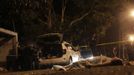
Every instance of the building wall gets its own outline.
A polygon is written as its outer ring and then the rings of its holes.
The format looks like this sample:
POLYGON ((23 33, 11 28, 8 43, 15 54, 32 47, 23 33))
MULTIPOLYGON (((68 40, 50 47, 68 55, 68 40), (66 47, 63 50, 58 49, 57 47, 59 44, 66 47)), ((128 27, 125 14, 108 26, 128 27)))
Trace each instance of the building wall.
MULTIPOLYGON (((13 44, 14 46, 13 41, 14 41, 12 37, 10 40, 4 43, 5 44, 1 46, 0 49, 0 65, 3 65, 3 62, 5 64, 7 57, 11 52, 12 48, 13 50, 13 44)), ((15 52, 15 51, 14 50, 14 52, 15 52)))

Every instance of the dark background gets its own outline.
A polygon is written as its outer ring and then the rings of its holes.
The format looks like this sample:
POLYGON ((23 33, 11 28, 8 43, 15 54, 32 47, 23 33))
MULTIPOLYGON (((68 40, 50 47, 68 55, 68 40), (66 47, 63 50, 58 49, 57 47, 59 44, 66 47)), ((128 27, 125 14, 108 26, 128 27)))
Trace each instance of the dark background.
POLYGON ((19 36, 19 41, 23 43, 24 42, 26 41, 33 42, 37 36, 45 33, 54 32, 58 32, 63 34, 64 35, 64 39, 76 45, 78 45, 89 44, 94 33, 97 37, 97 43, 99 43, 115 41, 121 40, 120 36, 121 28, 122 23, 120 23, 120 19, 121 13, 126 11, 127 10, 126 6, 134 1, 130 0, 104 0, 56 0, 0 0, 0 27, 1 27, 12 30, 18 32, 19 36), (61 14, 63 6, 62 7, 63 1, 66 1, 65 7, 66 7, 64 15, 64 22, 61 22, 61 14), (51 27, 48 23, 49 19, 49 12, 48 12, 51 8, 51 27), (72 24, 71 23, 75 20, 80 18, 83 18, 79 20, 72 24), (88 14, 89 15, 84 16, 87 12, 88 14), (50 1, 50 6, 49 4, 50 1))

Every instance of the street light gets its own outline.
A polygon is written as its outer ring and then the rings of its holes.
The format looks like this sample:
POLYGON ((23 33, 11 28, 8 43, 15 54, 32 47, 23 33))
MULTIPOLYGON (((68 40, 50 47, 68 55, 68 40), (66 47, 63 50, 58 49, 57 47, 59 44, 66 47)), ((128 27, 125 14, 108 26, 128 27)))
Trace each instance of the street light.
POLYGON ((130 13, 130 16, 134 17, 134 10, 133 9, 130 13))
POLYGON ((129 35, 128 41, 129 40, 130 42, 134 42, 134 35, 129 35))

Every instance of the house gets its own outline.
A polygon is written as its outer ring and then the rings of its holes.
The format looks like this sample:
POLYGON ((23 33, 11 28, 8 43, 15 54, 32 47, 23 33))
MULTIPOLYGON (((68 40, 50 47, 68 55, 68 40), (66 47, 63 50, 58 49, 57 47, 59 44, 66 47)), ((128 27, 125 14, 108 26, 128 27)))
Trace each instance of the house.
POLYGON ((18 41, 18 34, 15 32, 5 29, 0 27, 0 67, 5 65, 7 60, 7 58, 8 60, 10 56, 10 58, 13 57, 17 57, 17 53, 18 41))

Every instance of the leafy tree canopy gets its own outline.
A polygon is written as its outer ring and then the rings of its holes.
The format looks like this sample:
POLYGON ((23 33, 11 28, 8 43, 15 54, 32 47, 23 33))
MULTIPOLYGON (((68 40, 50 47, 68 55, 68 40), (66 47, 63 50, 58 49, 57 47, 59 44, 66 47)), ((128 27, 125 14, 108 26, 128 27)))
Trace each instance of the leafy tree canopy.
POLYGON ((111 26, 119 24, 117 23, 118 18, 117 17, 119 12, 122 10, 125 3, 132 2, 129 0, 83 0, 1 0, 0 3, 0 25, 2 25, 2 27, 9 28, 13 30, 14 28, 18 33, 19 31, 19 36, 21 36, 21 39, 19 40, 28 39, 33 40, 33 36, 35 38, 36 36, 44 33, 53 32, 59 32, 64 34, 66 40, 70 41, 77 44, 89 43, 90 39, 91 39, 93 34, 96 33, 98 37, 99 41, 100 40, 103 38, 104 38, 106 32, 111 26), (62 5, 63 1, 66 1, 65 7, 66 7, 64 15, 64 23, 62 23, 60 22, 61 14, 63 6, 62 5), (49 22, 49 18, 48 15, 51 8, 51 20, 52 26, 53 27, 49 28, 48 20, 49 22))

